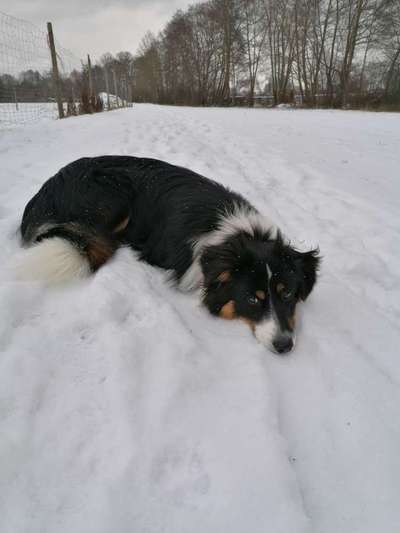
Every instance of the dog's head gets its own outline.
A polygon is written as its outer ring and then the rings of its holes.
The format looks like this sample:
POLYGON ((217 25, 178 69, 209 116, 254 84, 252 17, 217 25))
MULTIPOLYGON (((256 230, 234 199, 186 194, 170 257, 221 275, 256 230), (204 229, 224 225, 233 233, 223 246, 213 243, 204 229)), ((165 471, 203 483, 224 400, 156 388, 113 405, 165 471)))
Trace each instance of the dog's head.
POLYGON ((306 300, 315 285, 320 258, 317 249, 302 253, 285 243, 280 234, 273 240, 270 235, 250 236, 245 233, 238 233, 228 238, 223 244, 208 247, 203 251, 201 262, 204 278, 204 287, 203 300, 210 312, 228 319, 240 319, 248 323, 259 341, 273 351, 280 353, 287 353, 293 348, 295 339, 295 318, 297 302, 306 300))

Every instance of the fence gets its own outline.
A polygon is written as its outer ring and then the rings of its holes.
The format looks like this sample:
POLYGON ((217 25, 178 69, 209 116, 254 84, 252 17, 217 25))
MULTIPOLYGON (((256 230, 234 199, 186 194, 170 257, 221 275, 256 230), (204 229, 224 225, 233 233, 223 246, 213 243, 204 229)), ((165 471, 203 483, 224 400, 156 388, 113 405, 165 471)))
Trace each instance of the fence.
POLYGON ((85 63, 55 41, 53 63, 50 48, 49 33, 41 30, 32 24, 0 12, 0 129, 35 122, 43 118, 54 118, 84 113, 89 113, 128 105, 128 92, 123 82, 115 74, 97 66, 92 69, 89 56, 85 63), (110 94, 109 85, 114 89, 110 94), (57 104, 57 96, 59 100, 59 108, 57 104))

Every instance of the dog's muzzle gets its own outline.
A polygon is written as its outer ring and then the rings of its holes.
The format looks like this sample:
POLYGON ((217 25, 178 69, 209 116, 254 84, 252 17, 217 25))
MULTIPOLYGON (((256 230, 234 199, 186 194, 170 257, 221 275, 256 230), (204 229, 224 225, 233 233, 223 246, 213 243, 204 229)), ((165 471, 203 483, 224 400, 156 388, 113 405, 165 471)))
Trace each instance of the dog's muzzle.
POLYGON ((276 353, 283 354, 290 352, 293 349, 295 341, 295 337, 293 333, 289 332, 282 332, 276 320, 272 316, 256 325, 254 329, 254 334, 258 341, 264 345, 270 350, 276 353))
POLYGON ((280 337, 272 342, 274 349, 277 353, 282 354, 287 353, 291 351, 294 345, 294 343, 292 337, 286 336, 282 336, 284 337, 280 337))

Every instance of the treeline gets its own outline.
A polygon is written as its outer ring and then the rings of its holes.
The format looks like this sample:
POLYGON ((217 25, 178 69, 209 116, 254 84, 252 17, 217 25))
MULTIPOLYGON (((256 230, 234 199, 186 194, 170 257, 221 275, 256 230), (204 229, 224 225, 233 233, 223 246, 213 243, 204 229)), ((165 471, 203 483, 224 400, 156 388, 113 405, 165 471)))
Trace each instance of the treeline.
POLYGON ((265 94, 275 104, 296 101, 306 106, 324 105, 333 107, 395 105, 400 105, 400 0, 209 0, 177 12, 158 36, 147 33, 133 62, 133 81, 134 101, 189 105, 228 105, 245 100, 249 105, 253 105, 255 96, 265 94))
POLYGON ((41 72, 31 69, 22 72, 16 76, 6 73, 0 74, 0 102, 11 102, 15 101, 36 102, 47 102, 53 95, 51 72, 41 72))
MULTIPOLYGON (((64 100, 72 102, 102 93, 117 95, 126 102, 136 101, 180 105, 252 105, 258 100, 274 105, 294 102, 306 106, 400 108, 400 0, 208 0, 176 13, 158 36, 148 33, 143 39, 136 56, 127 51, 112 55, 106 52, 92 68, 90 84, 88 63, 82 63, 82 69, 62 73, 61 83, 64 100)), ((51 73, 28 70, 15 76, 5 73, 0 76, 0 102, 23 101, 49 101, 55 96, 51 73)))

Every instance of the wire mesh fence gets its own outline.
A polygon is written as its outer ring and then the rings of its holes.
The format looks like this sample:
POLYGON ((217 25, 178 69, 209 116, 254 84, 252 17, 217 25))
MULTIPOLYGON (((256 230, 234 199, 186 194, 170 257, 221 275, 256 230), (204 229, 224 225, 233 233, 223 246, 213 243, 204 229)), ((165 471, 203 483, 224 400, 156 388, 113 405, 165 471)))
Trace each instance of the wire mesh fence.
POLYGON ((49 34, 30 23, 0 12, 0 129, 35 122, 44 118, 54 118, 100 111, 128 105, 128 99, 123 80, 115 79, 113 85, 115 95, 106 88, 106 78, 113 75, 102 68, 92 69, 90 61, 84 62, 56 41, 54 50, 56 58, 58 77, 54 76, 55 72, 49 45, 49 34), (61 112, 57 105, 57 97, 60 103, 61 112))
MULTIPOLYGON (((44 117, 57 117, 57 108, 54 96, 54 90, 52 76, 52 67, 46 32, 42 31, 31 23, 0 13, 0 125, 4 127, 34 122, 44 117)), ((71 84, 71 77, 74 71, 79 72, 82 68, 80 60, 69 51, 59 46, 57 52, 59 59, 60 74, 65 92, 71 84)))

